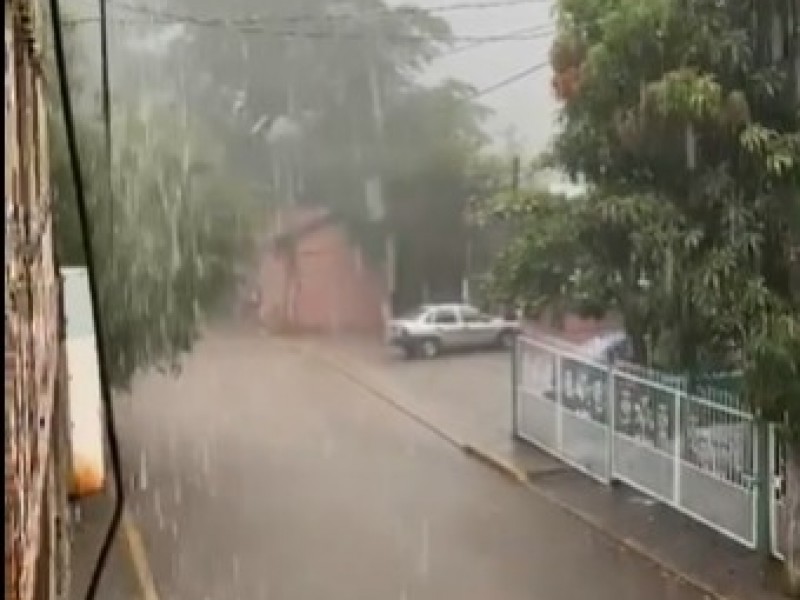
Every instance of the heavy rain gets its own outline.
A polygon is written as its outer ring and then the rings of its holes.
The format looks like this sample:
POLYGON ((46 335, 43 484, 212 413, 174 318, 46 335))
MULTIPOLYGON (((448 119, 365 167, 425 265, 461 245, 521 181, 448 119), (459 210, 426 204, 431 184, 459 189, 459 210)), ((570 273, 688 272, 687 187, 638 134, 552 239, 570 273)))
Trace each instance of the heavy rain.
MULTIPOLYGON (((64 376, 55 404, 64 403, 65 453, 65 509, 53 521, 64 544, 36 535, 57 550, 47 594, 38 583, 5 598, 128 600, 449 600, 630 600, 773 599, 800 592, 800 455, 797 451, 800 387, 800 7, 796 1, 650 0, 31 0, 6 0, 6 112, 26 58, 9 74, 8 45, 29 26, 14 10, 31 10, 31 30, 41 51, 39 102, 17 90, 19 123, 39 109, 37 170, 51 196, 53 264, 60 275, 64 376)), ((7 535, 6 555, 22 582, 35 580, 26 560, 11 559, 7 535)), ((11 196, 30 192, 6 185, 8 234, 11 196)), ((31 334, 33 354, 50 343, 31 334)))

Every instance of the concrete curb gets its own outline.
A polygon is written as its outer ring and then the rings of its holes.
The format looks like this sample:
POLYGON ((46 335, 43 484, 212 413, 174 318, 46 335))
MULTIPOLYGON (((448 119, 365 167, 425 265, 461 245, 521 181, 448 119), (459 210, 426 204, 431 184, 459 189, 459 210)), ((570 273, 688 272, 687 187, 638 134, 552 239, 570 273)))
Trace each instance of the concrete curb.
POLYGON ((634 540, 616 534, 601 521, 590 514, 580 510, 531 482, 526 473, 508 461, 478 446, 457 440, 455 436, 408 407, 380 386, 366 380, 355 373, 357 368, 349 359, 335 355, 340 353, 316 346, 312 351, 305 347, 305 353, 323 362, 355 384, 383 400, 448 443, 460 449, 468 456, 494 469, 520 485, 533 494, 553 505, 596 531, 612 543, 641 557, 659 570, 664 576, 670 576, 703 594, 706 600, 745 600, 739 598, 723 594, 704 582, 681 570, 676 566, 662 559, 634 540))
POLYGON ((479 447, 469 444, 463 444, 462 449, 467 455, 493 468, 498 471, 503 475, 516 482, 522 484, 527 483, 527 475, 521 470, 509 462, 486 451, 479 447))
POLYGON ((300 351, 321 361, 352 383, 385 401, 397 410, 427 429, 448 443, 460 449, 464 449, 464 444, 452 434, 409 408, 404 404, 396 399, 392 393, 385 391, 379 386, 355 374, 353 365, 328 351, 319 349, 310 351, 306 348, 301 348, 300 351))
MULTIPOLYGON (((532 483, 527 476, 523 474, 523 478, 520 482, 529 492, 545 500, 595 530, 612 543, 640 556, 659 570, 665 575, 671 576, 702 593, 707 600, 745 600, 723 594, 704 582, 681 570, 653 553, 635 540, 617 535, 600 520, 590 514, 576 508, 555 495, 532 483)), ((502 470, 508 469, 507 462, 489 452, 481 452, 481 458, 482 462, 494 464, 495 468, 502 470)), ((518 471, 515 467, 511 467, 513 471, 518 471)), ((512 476, 517 479, 516 475, 512 476)))

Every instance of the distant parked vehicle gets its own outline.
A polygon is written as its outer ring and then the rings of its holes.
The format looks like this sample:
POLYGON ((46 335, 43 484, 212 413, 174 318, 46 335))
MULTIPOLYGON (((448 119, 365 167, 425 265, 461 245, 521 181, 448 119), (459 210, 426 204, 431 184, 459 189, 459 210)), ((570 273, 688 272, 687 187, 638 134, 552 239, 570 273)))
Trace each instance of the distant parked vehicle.
POLYGON ((469 305, 453 303, 448 304, 424 305, 391 321, 387 333, 387 340, 390 345, 401 348, 408 357, 420 356, 424 358, 433 358, 444 350, 489 347, 511 348, 521 328, 518 320, 488 315, 469 305))

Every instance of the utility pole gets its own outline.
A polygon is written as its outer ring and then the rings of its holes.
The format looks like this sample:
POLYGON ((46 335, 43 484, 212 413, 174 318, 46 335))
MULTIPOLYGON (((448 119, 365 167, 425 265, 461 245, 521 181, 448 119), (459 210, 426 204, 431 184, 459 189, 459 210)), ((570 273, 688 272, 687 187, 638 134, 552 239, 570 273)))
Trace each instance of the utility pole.
MULTIPOLYGON (((515 154, 512 159, 512 192, 515 206, 518 204, 520 183, 520 158, 518 154, 515 154)), ((517 306, 510 306, 508 311, 513 311, 514 314, 518 313, 517 306)))
POLYGON ((512 160, 512 191, 515 200, 517 200, 519 191, 520 181, 520 157, 517 155, 515 155, 512 160))
POLYGON ((471 304, 471 283, 470 279, 472 275, 472 227, 468 224, 467 231, 467 235, 465 253, 465 272, 462 281, 462 302, 466 304, 471 304))
MULTIPOLYGON (((386 223, 386 208, 384 194, 384 187, 381 172, 384 147, 384 115, 380 77, 375 58, 379 49, 379 36, 377 32, 368 38, 372 43, 372 48, 368 47, 366 59, 369 90, 372 107, 372 116, 374 121, 375 141, 378 147, 376 154, 379 158, 378 164, 373 163, 368 166, 370 172, 365 181, 366 201, 373 220, 378 223, 386 223)), ((395 290, 395 272, 396 250, 394 236, 387 229, 384 240, 384 249, 387 298, 383 307, 384 319, 388 320, 391 316, 393 308, 391 300, 395 290)), ((379 26, 379 22, 374 25, 379 26)))
MULTIPOLYGON (((294 81, 294 70, 296 61, 294 39, 290 38, 288 41, 288 50, 289 60, 287 61, 289 69, 289 79, 286 92, 287 112, 288 121, 291 125, 296 122, 295 118, 296 112, 296 101, 294 81)), ((292 206, 296 205, 294 151, 290 146, 286 165, 287 197, 287 205, 292 206)))
MULTIPOLYGON (((788 21, 794 23, 794 28, 788 29, 787 49, 788 53, 788 72, 789 80, 788 93, 793 96, 793 106, 800 106, 800 7, 797 3, 787 0, 787 12, 789 17, 788 21)), ((793 236, 790 240, 790 288, 795 303, 800 306, 800 224, 792 230, 793 236)), ((794 200, 797 220, 796 224, 800 219, 800 190, 794 189, 794 200)))

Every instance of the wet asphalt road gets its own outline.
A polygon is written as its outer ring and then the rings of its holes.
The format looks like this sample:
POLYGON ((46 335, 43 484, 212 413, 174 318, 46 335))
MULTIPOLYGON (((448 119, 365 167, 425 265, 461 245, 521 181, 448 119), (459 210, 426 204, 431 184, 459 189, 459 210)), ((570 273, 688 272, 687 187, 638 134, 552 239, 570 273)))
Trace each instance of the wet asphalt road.
POLYGON ((633 555, 620 552, 579 522, 468 457, 312 357, 256 335, 216 334, 196 348, 179 379, 150 376, 136 383, 132 397, 120 399, 119 412, 133 514, 141 529, 162 600, 367 600, 388 599, 665 600, 701 598, 633 555))

